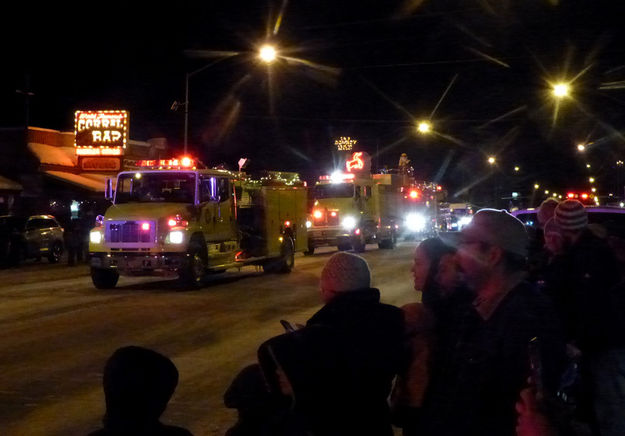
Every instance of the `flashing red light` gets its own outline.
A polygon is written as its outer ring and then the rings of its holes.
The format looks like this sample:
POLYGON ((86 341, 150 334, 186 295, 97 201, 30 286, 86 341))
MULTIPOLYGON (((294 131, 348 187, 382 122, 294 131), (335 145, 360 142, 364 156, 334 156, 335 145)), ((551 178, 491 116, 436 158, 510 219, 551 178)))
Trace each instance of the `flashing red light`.
POLYGON ((188 221, 181 219, 183 218, 179 215, 174 216, 176 217, 172 217, 167 220, 167 223, 169 227, 184 227, 188 226, 188 221))
POLYGON ((442 186, 438 185, 436 188, 437 191, 442 191, 442 186))
POLYGON ((582 193, 580 196, 581 198, 585 200, 589 198, 589 195, 586 193, 582 193))
POLYGON ((571 192, 569 193, 567 193, 567 198, 571 199, 575 198, 575 194, 571 192))
POLYGON ((330 213, 331 217, 335 217, 337 216, 337 212, 333 211, 330 213))
POLYGON ((360 235, 361 231, 358 227, 357 230, 356 228, 354 232, 356 235, 360 235))
POLYGON ((318 210, 315 210, 313 213, 313 217, 316 219, 320 219, 324 216, 323 215, 322 211, 318 210))
POLYGON ((416 190, 411 190, 409 195, 411 199, 418 199, 419 197, 419 192, 416 190))
POLYGON ((192 158, 188 157, 183 157, 179 159, 171 159, 149 160, 142 160, 138 161, 138 166, 145 167, 183 167, 187 168, 195 166, 195 162, 192 158))
POLYGON ((141 224, 141 227, 142 231, 149 231, 150 229, 150 223, 146 222, 145 222, 141 224))
POLYGON ((291 226, 291 222, 287 220, 287 221, 284 222, 285 227, 289 227, 291 226))

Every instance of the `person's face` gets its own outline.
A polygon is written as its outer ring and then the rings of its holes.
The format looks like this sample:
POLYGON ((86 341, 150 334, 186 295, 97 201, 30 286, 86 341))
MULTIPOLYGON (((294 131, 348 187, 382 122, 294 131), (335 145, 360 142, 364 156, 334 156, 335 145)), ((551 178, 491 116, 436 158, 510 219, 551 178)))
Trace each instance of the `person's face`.
POLYGON ((437 277, 437 282, 440 286, 442 291, 450 291, 457 287, 460 281, 460 276, 457 261, 457 257, 453 254, 446 254, 440 259, 437 277))
POLYGON ((419 247, 417 247, 414 254, 413 262, 411 270, 413 277, 414 285, 414 289, 419 291, 423 290, 431 264, 430 260, 423 249, 419 247))
POLYGON ((460 242, 456 257, 460 270, 463 274, 467 284, 474 289, 478 289, 490 270, 494 260, 492 251, 494 247, 485 244, 471 238, 463 237, 460 242))
POLYGON ((545 234, 544 238, 545 242, 545 248, 553 255, 559 254, 563 251, 564 245, 564 241, 562 236, 558 234, 551 233, 545 234))

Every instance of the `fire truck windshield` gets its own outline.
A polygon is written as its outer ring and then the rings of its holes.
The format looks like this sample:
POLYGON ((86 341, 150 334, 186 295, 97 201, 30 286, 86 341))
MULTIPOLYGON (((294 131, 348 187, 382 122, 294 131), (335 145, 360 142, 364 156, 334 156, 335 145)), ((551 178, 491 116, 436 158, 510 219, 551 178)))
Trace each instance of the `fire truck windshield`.
POLYGON ((121 174, 118 179, 115 200, 115 204, 134 202, 161 202, 194 203, 195 195, 196 177, 194 173, 182 172, 139 172, 134 174, 130 173, 121 174))
POLYGON ((351 183, 332 183, 330 184, 326 184, 316 185, 314 189, 314 199, 335 198, 350 198, 354 196, 354 185, 351 183))

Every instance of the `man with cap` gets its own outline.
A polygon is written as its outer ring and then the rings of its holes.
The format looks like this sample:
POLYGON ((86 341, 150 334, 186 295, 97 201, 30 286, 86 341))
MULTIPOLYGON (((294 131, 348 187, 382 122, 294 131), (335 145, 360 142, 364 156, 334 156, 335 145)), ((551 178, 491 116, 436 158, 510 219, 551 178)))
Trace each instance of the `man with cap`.
POLYGON ((425 417, 421 434, 442 436, 463 435, 514 435, 516 422, 515 403, 530 374, 528 346, 531 339, 537 336, 543 359, 544 382, 546 389, 555 389, 564 351, 559 325, 547 299, 524 278, 529 239, 523 223, 505 211, 483 208, 475 214, 471 223, 461 231, 457 259, 467 285, 473 293, 474 299, 455 308, 450 320, 447 333, 440 341, 433 365, 433 370, 426 396, 423 413, 425 417))
POLYGON ((307 321, 306 326, 324 326, 330 328, 343 349, 343 354, 351 369, 350 375, 342 381, 349 397, 343 406, 343 415, 350 424, 350 432, 341 434, 376 435, 383 436, 392 434, 390 415, 387 399, 391 390, 394 377, 400 370, 400 366, 406 364, 406 357, 403 344, 404 324, 402 311, 397 307, 380 302, 380 290, 371 287, 371 275, 369 267, 365 259, 352 253, 339 252, 329 258, 321 273, 320 290, 324 306, 307 321))
POLYGON ((581 355, 582 382, 585 397, 579 400, 587 406, 600 435, 625 434, 625 341, 623 315, 625 311, 625 301, 621 295, 625 292, 618 287, 620 271, 615 255, 606 241, 596 236, 588 227, 588 214, 582 203, 576 200, 567 200, 560 203, 555 210, 554 221, 561 230, 563 241, 563 252, 554 258, 549 273, 545 279, 545 290, 551 295, 564 322, 570 351, 581 355))

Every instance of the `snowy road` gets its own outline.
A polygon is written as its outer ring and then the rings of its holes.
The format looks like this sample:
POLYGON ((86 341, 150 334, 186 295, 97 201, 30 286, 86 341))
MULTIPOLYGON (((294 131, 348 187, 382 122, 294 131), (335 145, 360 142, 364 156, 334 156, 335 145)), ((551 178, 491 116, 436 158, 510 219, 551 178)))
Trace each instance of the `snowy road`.
MULTIPOLYGON (((317 286, 321 267, 333 251, 328 248, 311 257, 297 256, 295 269, 288 275, 266 275, 250 267, 212 277, 203 289, 191 291, 177 285, 175 281, 156 278, 121 278, 116 290, 98 291, 92 287, 87 267, 30 263, 17 269, 0 269, 0 426, 4 435, 50 435, 85 434, 99 426, 104 407, 100 373, 106 359, 119 346, 134 344, 150 347, 171 357, 180 371, 180 383, 162 420, 189 428, 195 435, 222 435, 235 419, 235 411, 223 407, 222 395, 236 373, 246 365, 253 362, 258 345, 269 337, 283 332, 279 319, 303 322, 321 306, 317 286)), ((414 243, 402 243, 396 250, 379 250, 372 244, 364 255, 372 267, 374 286, 381 288, 383 301, 398 305, 417 300, 418 296, 412 289, 409 270, 414 243)))

